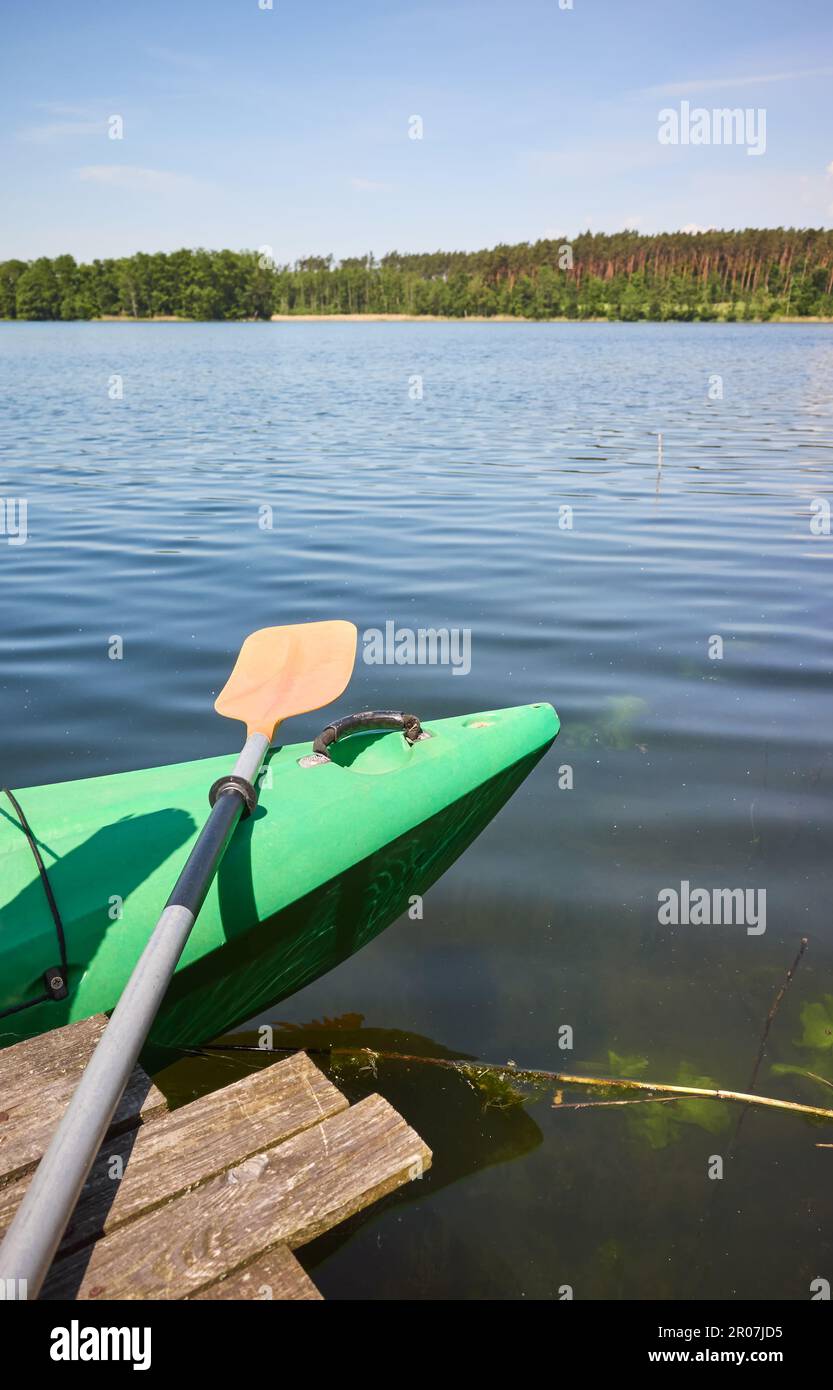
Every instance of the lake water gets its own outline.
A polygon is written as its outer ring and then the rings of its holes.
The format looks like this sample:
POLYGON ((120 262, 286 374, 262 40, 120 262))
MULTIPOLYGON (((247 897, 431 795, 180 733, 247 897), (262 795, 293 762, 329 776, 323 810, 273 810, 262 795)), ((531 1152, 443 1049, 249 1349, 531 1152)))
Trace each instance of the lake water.
MULTIPOLYGON (((833 1104, 830 1087, 773 1066, 833 1076, 832 536, 824 533, 825 503, 833 503, 833 331, 822 326, 593 324, 15 324, 1 323, 0 495, 28 499, 28 543, 0 546, 2 782, 14 787, 231 751, 235 736, 210 707, 244 633, 261 625, 348 616, 359 625, 471 629, 471 670, 359 664, 342 708, 407 706, 426 718, 550 699, 563 720, 560 739, 493 824, 426 897, 423 921, 401 920, 348 963, 264 1017, 300 1026, 326 1019, 342 1023, 289 1034, 310 1046, 367 1040, 380 1050, 455 1054, 540 1068, 747 1089, 770 1006, 805 934, 811 943, 774 1019, 756 1089, 811 1104, 833 1104), (742 925, 661 925, 657 894, 682 884, 766 893, 765 932, 742 925), (113 635, 124 638, 124 660, 107 658, 113 635)), ((377 1076, 340 1077, 351 1096, 381 1089, 434 1148, 433 1171, 353 1224, 305 1249, 302 1256, 326 1297, 555 1298, 569 1285, 577 1298, 807 1298, 813 1277, 833 1278, 833 1152, 833 1131, 788 1114, 748 1111, 702 1102, 575 1110, 552 1107, 553 1088, 526 1107, 489 1108, 464 1080, 435 1067, 381 1062, 377 1076)), ((265 1060, 245 1054, 182 1062, 175 1079, 183 1094, 214 1085, 265 1060)), ((311 737, 324 721, 319 713, 294 722, 292 739, 311 737)))

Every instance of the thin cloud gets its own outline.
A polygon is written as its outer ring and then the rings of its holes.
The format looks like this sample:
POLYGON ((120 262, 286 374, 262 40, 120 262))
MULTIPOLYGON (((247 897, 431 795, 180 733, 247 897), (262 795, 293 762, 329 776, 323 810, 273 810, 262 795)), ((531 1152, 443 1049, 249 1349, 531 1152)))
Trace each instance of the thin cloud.
POLYGON ((388 183, 376 181, 363 178, 352 178, 350 181, 351 187, 358 191, 369 192, 376 192, 391 191, 392 185, 388 183))
POLYGON ((522 168, 535 178, 586 178, 589 170, 596 176, 654 167, 665 162, 666 147, 660 146, 658 140, 642 140, 600 141, 553 150, 539 149, 522 152, 518 157, 522 168))
POLYGON ((737 77, 699 78, 662 84, 641 89, 640 95, 655 97, 664 96, 684 96, 689 93, 709 90, 732 89, 742 87, 800 80, 815 77, 833 77, 833 67, 824 67, 809 70, 791 71, 737 77))
POLYGON ((96 183, 100 185, 127 191, 140 192, 172 192, 193 190, 197 185, 197 181, 190 176, 168 171, 132 165, 106 164, 82 166, 78 171, 78 176, 82 181, 96 183))
POLYGON ((208 73, 214 66, 212 59, 196 54, 187 53, 161 46, 144 45, 145 52, 152 58, 173 67, 190 72, 201 73, 208 73))
POLYGON ((107 133, 107 123, 105 119, 100 118, 96 120, 70 120, 56 121, 25 128, 18 133, 18 138, 28 143, 51 143, 70 138, 86 137, 92 135, 103 135, 107 133))
POLYGON ((74 117, 88 119, 94 119, 100 102, 94 110, 90 103, 74 104, 51 101, 41 101, 33 103, 36 109, 58 117, 74 117))

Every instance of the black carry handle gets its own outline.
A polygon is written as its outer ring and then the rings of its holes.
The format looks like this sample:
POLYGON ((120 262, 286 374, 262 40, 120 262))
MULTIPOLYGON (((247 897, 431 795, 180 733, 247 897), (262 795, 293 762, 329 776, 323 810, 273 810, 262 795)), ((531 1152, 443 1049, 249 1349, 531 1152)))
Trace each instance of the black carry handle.
POLYGON ((423 734, 419 718, 415 715, 391 710, 384 711, 366 711, 345 716, 329 724, 315 739, 313 745, 313 753, 329 760, 328 747, 342 737, 355 731, 386 730, 393 729, 402 731, 408 743, 412 744, 423 734))

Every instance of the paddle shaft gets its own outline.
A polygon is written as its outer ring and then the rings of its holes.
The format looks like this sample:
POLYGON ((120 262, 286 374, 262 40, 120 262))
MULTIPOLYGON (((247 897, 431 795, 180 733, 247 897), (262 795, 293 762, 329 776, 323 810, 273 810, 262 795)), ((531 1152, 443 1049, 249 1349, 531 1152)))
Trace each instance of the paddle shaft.
MULTIPOLYGON (((163 998, 209 888, 244 808, 242 795, 232 790, 220 794, 74 1093, 0 1247, 0 1280, 22 1281, 22 1297, 36 1298, 163 998)), ((262 733, 250 734, 232 773, 253 783, 271 742, 262 733)))

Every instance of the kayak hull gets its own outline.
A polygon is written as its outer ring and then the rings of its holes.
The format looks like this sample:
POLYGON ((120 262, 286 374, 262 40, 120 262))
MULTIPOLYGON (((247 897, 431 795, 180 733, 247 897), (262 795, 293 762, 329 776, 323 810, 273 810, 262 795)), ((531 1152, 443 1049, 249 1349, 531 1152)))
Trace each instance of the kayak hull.
MULTIPOLYGON (((531 705, 425 723, 428 738, 410 746, 399 732, 356 736, 332 747, 332 763, 301 767, 310 744, 283 746, 271 754, 255 814, 240 824, 221 864, 152 1029, 150 1043, 159 1049, 194 1045, 244 1021, 310 983, 359 950, 422 895, 488 823, 540 758, 558 731, 558 719, 550 705, 531 705)), ((68 957, 68 998, 19 1007, 42 994, 44 972, 58 963, 57 936, 33 855, 10 805, 0 812, 0 1010, 17 1009, 0 1018, 0 1046, 114 1007, 205 818, 207 788, 229 769, 230 759, 216 758, 29 789, 16 794, 41 851, 63 925, 68 957)))

